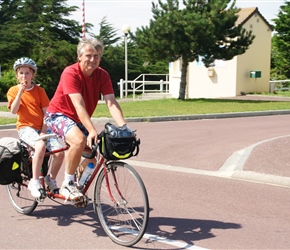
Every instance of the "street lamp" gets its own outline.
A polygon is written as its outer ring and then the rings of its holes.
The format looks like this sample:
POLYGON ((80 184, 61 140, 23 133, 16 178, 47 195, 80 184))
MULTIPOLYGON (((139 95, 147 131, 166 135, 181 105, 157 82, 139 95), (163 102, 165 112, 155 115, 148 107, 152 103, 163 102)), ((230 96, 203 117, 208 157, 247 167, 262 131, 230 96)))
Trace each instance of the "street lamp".
POLYGON ((127 36, 130 30, 130 26, 126 24, 127 25, 123 25, 122 30, 124 34, 125 51, 125 96, 127 99, 128 87, 128 67, 127 50, 127 36))

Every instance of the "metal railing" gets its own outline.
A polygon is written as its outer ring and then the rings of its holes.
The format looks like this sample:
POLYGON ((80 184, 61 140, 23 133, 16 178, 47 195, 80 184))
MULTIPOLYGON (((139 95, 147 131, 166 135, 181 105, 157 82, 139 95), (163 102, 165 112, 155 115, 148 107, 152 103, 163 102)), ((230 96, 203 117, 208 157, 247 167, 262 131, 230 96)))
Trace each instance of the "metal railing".
POLYGON ((278 80, 270 81, 270 93, 273 93, 275 91, 290 90, 290 85, 287 86, 287 87, 283 85, 283 83, 290 82, 290 80, 288 79, 284 80, 278 80))
POLYGON ((122 79, 121 78, 119 83, 120 91, 120 99, 124 98, 124 93, 126 98, 130 92, 133 94, 133 99, 137 98, 136 97, 136 93, 143 94, 143 95, 147 93, 169 93, 169 75, 167 74, 142 74, 133 80, 128 80, 127 82, 122 79), (146 79, 151 76, 158 76, 162 79, 156 81, 150 80, 146 80, 146 79), (153 86, 155 85, 159 85, 158 89, 150 88, 152 89, 145 88, 149 86, 153 86), (128 88, 128 84, 130 84, 130 88, 128 88))

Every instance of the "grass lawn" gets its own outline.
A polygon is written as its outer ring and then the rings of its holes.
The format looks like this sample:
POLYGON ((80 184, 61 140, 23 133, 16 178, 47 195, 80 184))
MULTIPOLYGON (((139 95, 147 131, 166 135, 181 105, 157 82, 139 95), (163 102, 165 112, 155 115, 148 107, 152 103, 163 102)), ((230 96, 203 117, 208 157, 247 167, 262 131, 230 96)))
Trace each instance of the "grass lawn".
MULTIPOLYGON (((290 109, 290 102, 280 101, 259 101, 251 100, 217 99, 191 99, 182 101, 177 99, 161 99, 157 100, 135 101, 120 102, 125 117, 129 118, 136 117, 146 117, 163 116, 184 115, 203 114, 218 113, 241 112, 259 111, 278 110, 286 110, 290 109)), ((99 104, 92 117, 111 117, 105 104, 99 104)), ((0 124, 4 124, 15 123, 16 119, 6 118, 0 117, 0 124)), ((0 111, 9 111, 6 106, 0 106, 0 111)), ((281 92, 286 96, 290 96, 290 92, 281 92)))

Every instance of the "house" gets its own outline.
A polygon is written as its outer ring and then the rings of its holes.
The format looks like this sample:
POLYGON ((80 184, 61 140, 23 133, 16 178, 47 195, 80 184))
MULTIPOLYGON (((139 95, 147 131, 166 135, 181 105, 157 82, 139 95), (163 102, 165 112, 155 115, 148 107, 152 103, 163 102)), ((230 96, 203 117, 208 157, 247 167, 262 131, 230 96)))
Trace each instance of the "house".
MULTIPOLYGON (((215 60, 215 67, 207 68, 200 62, 195 61, 190 63, 188 67, 187 78, 186 98, 207 98, 232 97, 242 95, 247 93, 264 92, 269 92, 270 71, 271 51, 271 35, 273 30, 271 26, 259 11, 257 7, 251 8, 242 8, 239 13, 239 17, 236 24, 242 24, 246 30, 252 30, 252 33, 255 37, 248 50, 244 54, 236 56, 231 60, 227 61, 219 60, 215 60)), ((178 60, 169 64, 169 91, 173 98, 178 98, 179 92, 181 73, 181 60, 178 60)))

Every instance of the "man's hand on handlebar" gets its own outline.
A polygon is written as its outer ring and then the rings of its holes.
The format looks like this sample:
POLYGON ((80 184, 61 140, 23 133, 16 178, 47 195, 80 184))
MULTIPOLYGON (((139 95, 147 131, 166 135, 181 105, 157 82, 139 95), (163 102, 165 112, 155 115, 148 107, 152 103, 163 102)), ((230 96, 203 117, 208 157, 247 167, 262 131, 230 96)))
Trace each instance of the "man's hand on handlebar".
POLYGON ((91 150, 85 150, 82 154, 83 157, 89 159, 91 159, 95 157, 96 156, 97 148, 98 150, 98 145, 96 142, 95 144, 93 140, 92 143, 91 141, 92 146, 91 150))
POLYGON ((92 145, 95 144, 93 145, 97 145, 98 139, 98 135, 97 131, 96 131, 89 133, 89 135, 87 137, 87 146, 92 149, 92 145))

